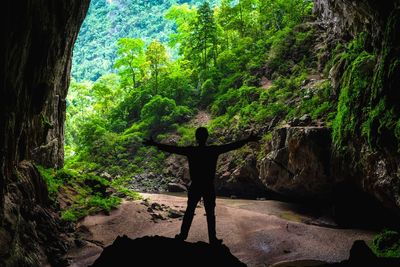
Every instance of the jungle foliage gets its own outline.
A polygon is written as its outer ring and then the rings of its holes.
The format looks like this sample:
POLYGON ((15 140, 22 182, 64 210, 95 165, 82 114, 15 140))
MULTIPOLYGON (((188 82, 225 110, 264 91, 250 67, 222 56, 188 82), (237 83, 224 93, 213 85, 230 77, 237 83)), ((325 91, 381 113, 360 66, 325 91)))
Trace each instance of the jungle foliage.
MULTIPOLYGON (((316 30, 311 22, 312 0, 242 0, 238 1, 222 0, 220 4, 191 2, 179 5, 174 1, 163 1, 163 5, 155 1, 149 1, 146 7, 152 10, 159 5, 169 6, 157 25, 169 25, 168 28, 153 29, 155 24, 145 26, 135 36, 123 28, 126 23, 110 20, 118 18, 117 11, 110 17, 103 4, 94 1, 88 16, 79 36, 74 59, 74 70, 67 101, 66 142, 65 149, 66 163, 64 171, 74 171, 73 179, 88 179, 93 176, 106 180, 122 196, 129 194, 132 182, 138 174, 149 173, 161 174, 167 156, 153 148, 142 147, 142 140, 151 136, 158 140, 165 140, 183 145, 194 144, 194 125, 192 120, 200 110, 211 115, 211 120, 207 125, 211 134, 210 142, 226 142, 243 137, 253 131, 270 136, 261 130, 272 123, 281 124, 308 113, 316 121, 331 121, 336 107, 330 100, 331 85, 316 72, 318 59, 314 49, 316 30), (105 36, 92 36, 90 42, 88 29, 109 23, 122 29, 114 34, 120 38, 113 44, 105 36), (92 68, 97 74, 76 74, 86 68, 84 61, 101 68, 92 68), (94 49, 93 42, 102 42, 103 39, 105 49, 94 49), (110 60, 106 65, 94 59, 110 60)), ((89 211, 93 203, 102 203, 101 198, 111 202, 107 207, 117 202, 108 198, 117 195, 97 195, 83 186, 85 192, 83 200, 77 197, 64 217, 72 220, 81 216, 75 207, 86 206, 89 211), (93 195, 97 196, 96 201, 90 201, 93 195)), ((151 21, 155 13, 137 13, 129 25, 145 20, 151 21)), ((127 8, 123 1, 112 1, 107 8, 123 9, 127 8)), ((145 184, 150 188, 156 188, 155 182, 146 179, 145 184)), ((65 184, 55 176, 54 185, 65 184)))
MULTIPOLYGON (((191 1, 175 0, 163 1, 93 0, 74 49, 72 79, 67 100, 66 140, 65 147, 66 165, 60 170, 38 168, 48 184, 50 196, 56 206, 58 194, 65 194, 69 200, 68 205, 61 207, 63 220, 74 221, 86 215, 102 210, 107 212, 120 203, 122 197, 137 198, 132 182, 143 174, 162 174, 167 155, 154 149, 141 146, 143 138, 153 137, 157 140, 182 145, 194 144, 195 118, 199 111, 208 113, 212 118, 207 124, 211 134, 210 141, 216 143, 239 139, 252 132, 263 135, 262 142, 269 142, 272 136, 269 130, 308 114, 312 121, 332 128, 333 146, 341 153, 347 150, 349 145, 357 146, 356 140, 372 148, 398 152, 400 148, 399 96, 397 92, 399 80, 396 76, 400 68, 397 52, 390 47, 396 27, 390 23, 384 36, 382 51, 373 50, 368 44, 368 36, 363 32, 347 43, 340 43, 330 52, 327 47, 321 50, 316 43, 320 33, 313 23, 311 0, 251 0, 191 1), (334 89, 329 78, 336 75, 337 85, 334 89), (389 90, 392 97, 382 96, 382 90, 389 90), (330 57, 321 67, 321 60, 327 53, 330 57)), ((399 255, 399 233, 387 230, 374 239, 372 246, 376 255, 394 257, 399 255)), ((162 189, 171 178, 166 176, 160 180, 144 179, 142 185, 152 190, 162 189)), ((52 126, 43 118, 43 123, 47 128, 52 126)))
MULTIPOLYGON (((116 45, 121 38, 140 38, 147 44, 156 39, 163 43, 168 42, 170 34, 174 32, 174 26, 173 22, 164 19, 164 14, 171 6, 185 3, 198 6, 204 1, 197 0, 170 0, 166 1, 152 0, 142 1, 120 0, 92 0, 85 20, 82 26, 76 43, 74 47, 74 51, 72 71, 72 76, 78 81, 88 80, 95 81, 101 76, 107 73, 114 72, 113 66, 118 56, 116 45)), ((213 0, 209 2, 214 6, 218 1, 213 0)))

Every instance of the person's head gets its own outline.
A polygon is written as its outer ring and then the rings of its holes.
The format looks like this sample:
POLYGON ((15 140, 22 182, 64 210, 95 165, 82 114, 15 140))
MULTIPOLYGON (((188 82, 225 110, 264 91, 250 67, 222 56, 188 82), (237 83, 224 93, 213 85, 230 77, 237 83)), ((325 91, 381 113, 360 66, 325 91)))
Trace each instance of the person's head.
POLYGON ((205 145, 208 137, 208 130, 204 127, 200 127, 196 130, 195 137, 196 135, 196 139, 199 145, 205 145))

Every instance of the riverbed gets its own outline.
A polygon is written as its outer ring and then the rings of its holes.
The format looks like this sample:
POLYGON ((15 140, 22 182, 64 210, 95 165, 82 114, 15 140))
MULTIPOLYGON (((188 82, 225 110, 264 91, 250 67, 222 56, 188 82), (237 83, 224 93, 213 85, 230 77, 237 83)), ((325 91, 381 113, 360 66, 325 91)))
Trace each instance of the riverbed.
MULTIPOLYGON (((370 231, 355 229, 339 229, 328 217, 318 216, 300 205, 270 200, 251 200, 220 198, 217 201, 216 216, 218 237, 223 239, 224 244, 230 248, 231 253, 249 266, 269 266, 282 262, 297 261, 301 267, 301 263, 338 262, 348 258, 350 248, 355 240, 365 240, 368 244, 375 233, 370 231)), ((77 247, 71 249, 68 254, 71 266, 88 266, 99 256, 105 246, 110 245, 118 235, 126 235, 131 238, 157 235, 169 237, 174 237, 179 231, 182 218, 171 218, 166 215, 166 210, 173 209, 177 211, 184 211, 186 204, 186 197, 182 195, 152 194, 142 193, 143 198, 149 201, 125 201, 108 215, 100 214, 86 217, 76 225, 83 242, 77 247), (164 208, 156 212, 162 215, 159 220, 154 220, 154 211, 149 212, 149 207, 153 202, 164 208)), ((208 241, 206 220, 204 207, 200 204, 196 210, 196 213, 187 242, 208 241)))

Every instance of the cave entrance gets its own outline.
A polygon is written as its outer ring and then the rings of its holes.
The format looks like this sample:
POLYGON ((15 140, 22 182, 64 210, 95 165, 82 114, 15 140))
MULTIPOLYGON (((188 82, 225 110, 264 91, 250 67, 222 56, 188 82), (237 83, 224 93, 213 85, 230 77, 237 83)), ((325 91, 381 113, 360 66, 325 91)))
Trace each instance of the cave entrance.
MULTIPOLYGON (((177 145, 194 145, 196 127, 207 126, 210 132, 210 143, 225 143, 246 138, 252 133, 262 136, 262 145, 271 141, 273 129, 286 123, 296 126, 323 127, 336 108, 330 104, 330 82, 320 70, 318 53, 315 49, 318 32, 311 22, 312 3, 308 1, 296 1, 271 7, 260 3, 245 4, 241 2, 222 5, 217 1, 202 3, 195 1, 186 1, 181 5, 173 5, 169 2, 150 2, 151 15, 134 3, 117 4, 112 1, 93 1, 75 45, 72 70, 72 79, 67 100, 66 142, 65 151, 67 167, 86 169, 105 183, 120 183, 131 189, 150 191, 184 190, 189 182, 188 166, 183 159, 143 147, 141 141, 150 137, 177 145)), ((259 147, 249 146, 237 152, 221 156, 218 172, 217 190, 220 195, 258 198, 271 197, 256 167, 263 152, 259 147)), ((288 176, 292 172, 285 162, 272 159, 288 176)))
MULTIPOLYGON (((218 2, 181 1, 183 5, 173 5, 171 1, 151 1, 142 6, 136 2, 114 1, 93 1, 75 45, 71 80, 67 102, 66 143, 65 148, 66 166, 55 179, 69 178, 70 185, 81 188, 74 197, 72 205, 63 211, 63 219, 74 221, 102 210, 109 213, 125 199, 138 199, 141 191, 147 200, 142 201, 145 208, 122 203, 120 211, 149 212, 152 223, 160 223, 165 234, 170 235, 163 221, 169 221, 176 233, 180 224, 175 219, 183 217, 185 198, 170 193, 185 194, 190 183, 189 171, 186 159, 143 146, 143 140, 153 138, 157 141, 179 146, 194 146, 197 127, 208 127, 210 134, 209 143, 220 144, 243 139, 253 134, 262 138, 259 144, 245 146, 239 150, 220 157, 215 181, 217 194, 222 197, 217 202, 240 218, 221 212, 221 221, 238 221, 244 234, 256 241, 250 230, 257 225, 242 220, 247 212, 255 212, 285 220, 286 228, 282 226, 282 221, 270 221, 263 217, 266 223, 286 230, 276 234, 285 236, 291 231, 301 234, 294 224, 299 222, 328 227, 314 233, 329 245, 332 231, 339 236, 339 241, 349 248, 356 237, 366 240, 372 240, 372 234, 354 230, 352 237, 346 237, 342 230, 332 230, 338 224, 326 217, 335 193, 331 169, 331 127, 338 113, 338 84, 345 66, 338 64, 336 54, 345 57, 364 37, 356 37, 350 44, 325 41, 328 32, 316 22, 316 17, 312 16, 313 1, 292 1, 282 2, 254 1, 218 2), (270 199, 287 200, 301 204, 275 202, 270 199), (169 192, 161 195, 150 193, 169 192)), ((270 245, 283 239, 277 237, 269 244, 258 244, 256 249, 267 253, 273 249, 270 245)), ((135 225, 144 218, 135 216, 125 222, 135 225)), ((330 258, 324 252, 316 250, 312 257, 330 258)), ((94 215, 86 220, 109 220, 101 215, 94 215)), ((251 254, 251 249, 244 246, 244 255, 251 254)), ((290 250, 286 254, 296 250, 293 244, 289 244, 290 250)), ((198 231, 199 221, 194 221, 194 228, 198 231)), ((264 229, 256 232, 265 237, 264 229)), ((313 231, 305 225, 306 231, 313 231)))
MULTIPOLYGON (((359 5, 352 1, 264 0, 213 1, 207 2, 197 0, 163 1, 93 0, 75 47, 71 84, 67 100, 65 143, 65 165, 62 169, 66 86, 69 82, 71 48, 90 1, 78 0, 48 4, 38 1, 9 1, 2 7, 5 32, 2 44, 4 52, 0 106, 1 151, 0 164, 0 266, 42 266, 46 259, 56 266, 67 265, 64 253, 71 243, 77 246, 66 255, 73 264, 86 265, 121 233, 133 238, 156 233, 172 237, 179 231, 186 204, 185 192, 189 183, 189 173, 186 159, 143 146, 144 139, 152 137, 157 141, 184 147, 195 144, 196 129, 200 126, 208 127, 210 144, 223 144, 256 136, 261 137, 260 141, 220 157, 215 182, 217 195, 217 233, 239 258, 250 265, 267 265, 301 256, 330 262, 344 260, 355 239, 372 240, 375 231, 344 230, 331 223, 325 204, 333 201, 332 195, 340 198, 335 207, 346 208, 338 215, 345 219, 366 212, 359 220, 381 224, 382 218, 371 214, 376 200, 398 212, 399 200, 399 93, 399 13, 397 1, 387 1, 383 4, 366 0, 359 5), (271 190, 287 197, 292 203, 272 200, 271 190), (346 181, 334 192, 332 184, 336 178, 346 181), (74 230, 74 242, 69 242, 64 234, 74 230), (341 158, 334 158, 331 147, 338 148, 341 158), (361 189, 369 192, 369 197, 358 193, 361 189), (310 209, 310 202, 323 208, 310 209)), ((399 231, 390 230, 382 233, 370 243, 379 256, 398 256, 399 231)), ((190 242, 207 241, 205 209, 212 210, 212 200, 198 205, 189 237, 190 242)), ((368 254, 368 265, 378 260, 363 242, 356 242, 351 255, 368 254)), ((190 245, 171 238, 151 238, 165 243, 170 251, 177 242, 190 245)), ((132 244, 128 238, 121 237, 116 244, 132 244)), ((163 259, 179 260, 168 253, 163 259)), ((196 248, 210 246, 198 242, 196 248)), ((201 259, 214 260, 209 255, 201 259)))

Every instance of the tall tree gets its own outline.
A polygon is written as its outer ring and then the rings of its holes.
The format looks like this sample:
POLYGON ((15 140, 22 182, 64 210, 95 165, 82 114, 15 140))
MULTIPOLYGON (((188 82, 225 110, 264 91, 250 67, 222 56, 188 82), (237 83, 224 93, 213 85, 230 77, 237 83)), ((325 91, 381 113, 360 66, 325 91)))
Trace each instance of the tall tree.
POLYGON ((154 80, 154 95, 158 94, 158 79, 161 68, 166 64, 168 59, 166 51, 165 46, 162 44, 157 40, 153 40, 149 45, 147 48, 146 53, 146 60, 148 61, 150 68, 151 72, 151 76, 154 80))
POLYGON ((179 49, 179 54, 187 58, 189 53, 189 49, 192 45, 190 41, 190 36, 194 29, 195 22, 197 18, 197 10, 195 6, 190 6, 187 4, 177 6, 173 6, 169 9, 165 15, 166 19, 173 21, 176 25, 176 33, 171 34, 169 37, 169 47, 175 47, 179 49))
POLYGON ((214 18, 213 11, 210 6, 206 0, 199 8, 197 12, 197 18, 192 35, 193 45, 194 45, 193 50, 200 55, 200 62, 203 69, 206 70, 208 67, 210 58, 212 58, 214 62, 214 66, 216 64, 217 50, 217 29, 216 24, 214 18))
POLYGON ((132 84, 133 88, 137 87, 138 81, 140 78, 144 76, 144 65, 145 61, 144 50, 144 41, 140 39, 125 38, 121 38, 117 44, 118 48, 117 52, 118 58, 115 63, 114 67, 118 69, 121 77, 121 81, 123 84, 132 84))
POLYGON ((91 96, 94 101, 93 105, 93 109, 98 113, 102 115, 107 113, 119 103, 123 99, 123 95, 119 86, 120 82, 118 75, 114 74, 105 74, 98 79, 93 85, 91 89, 91 96))

